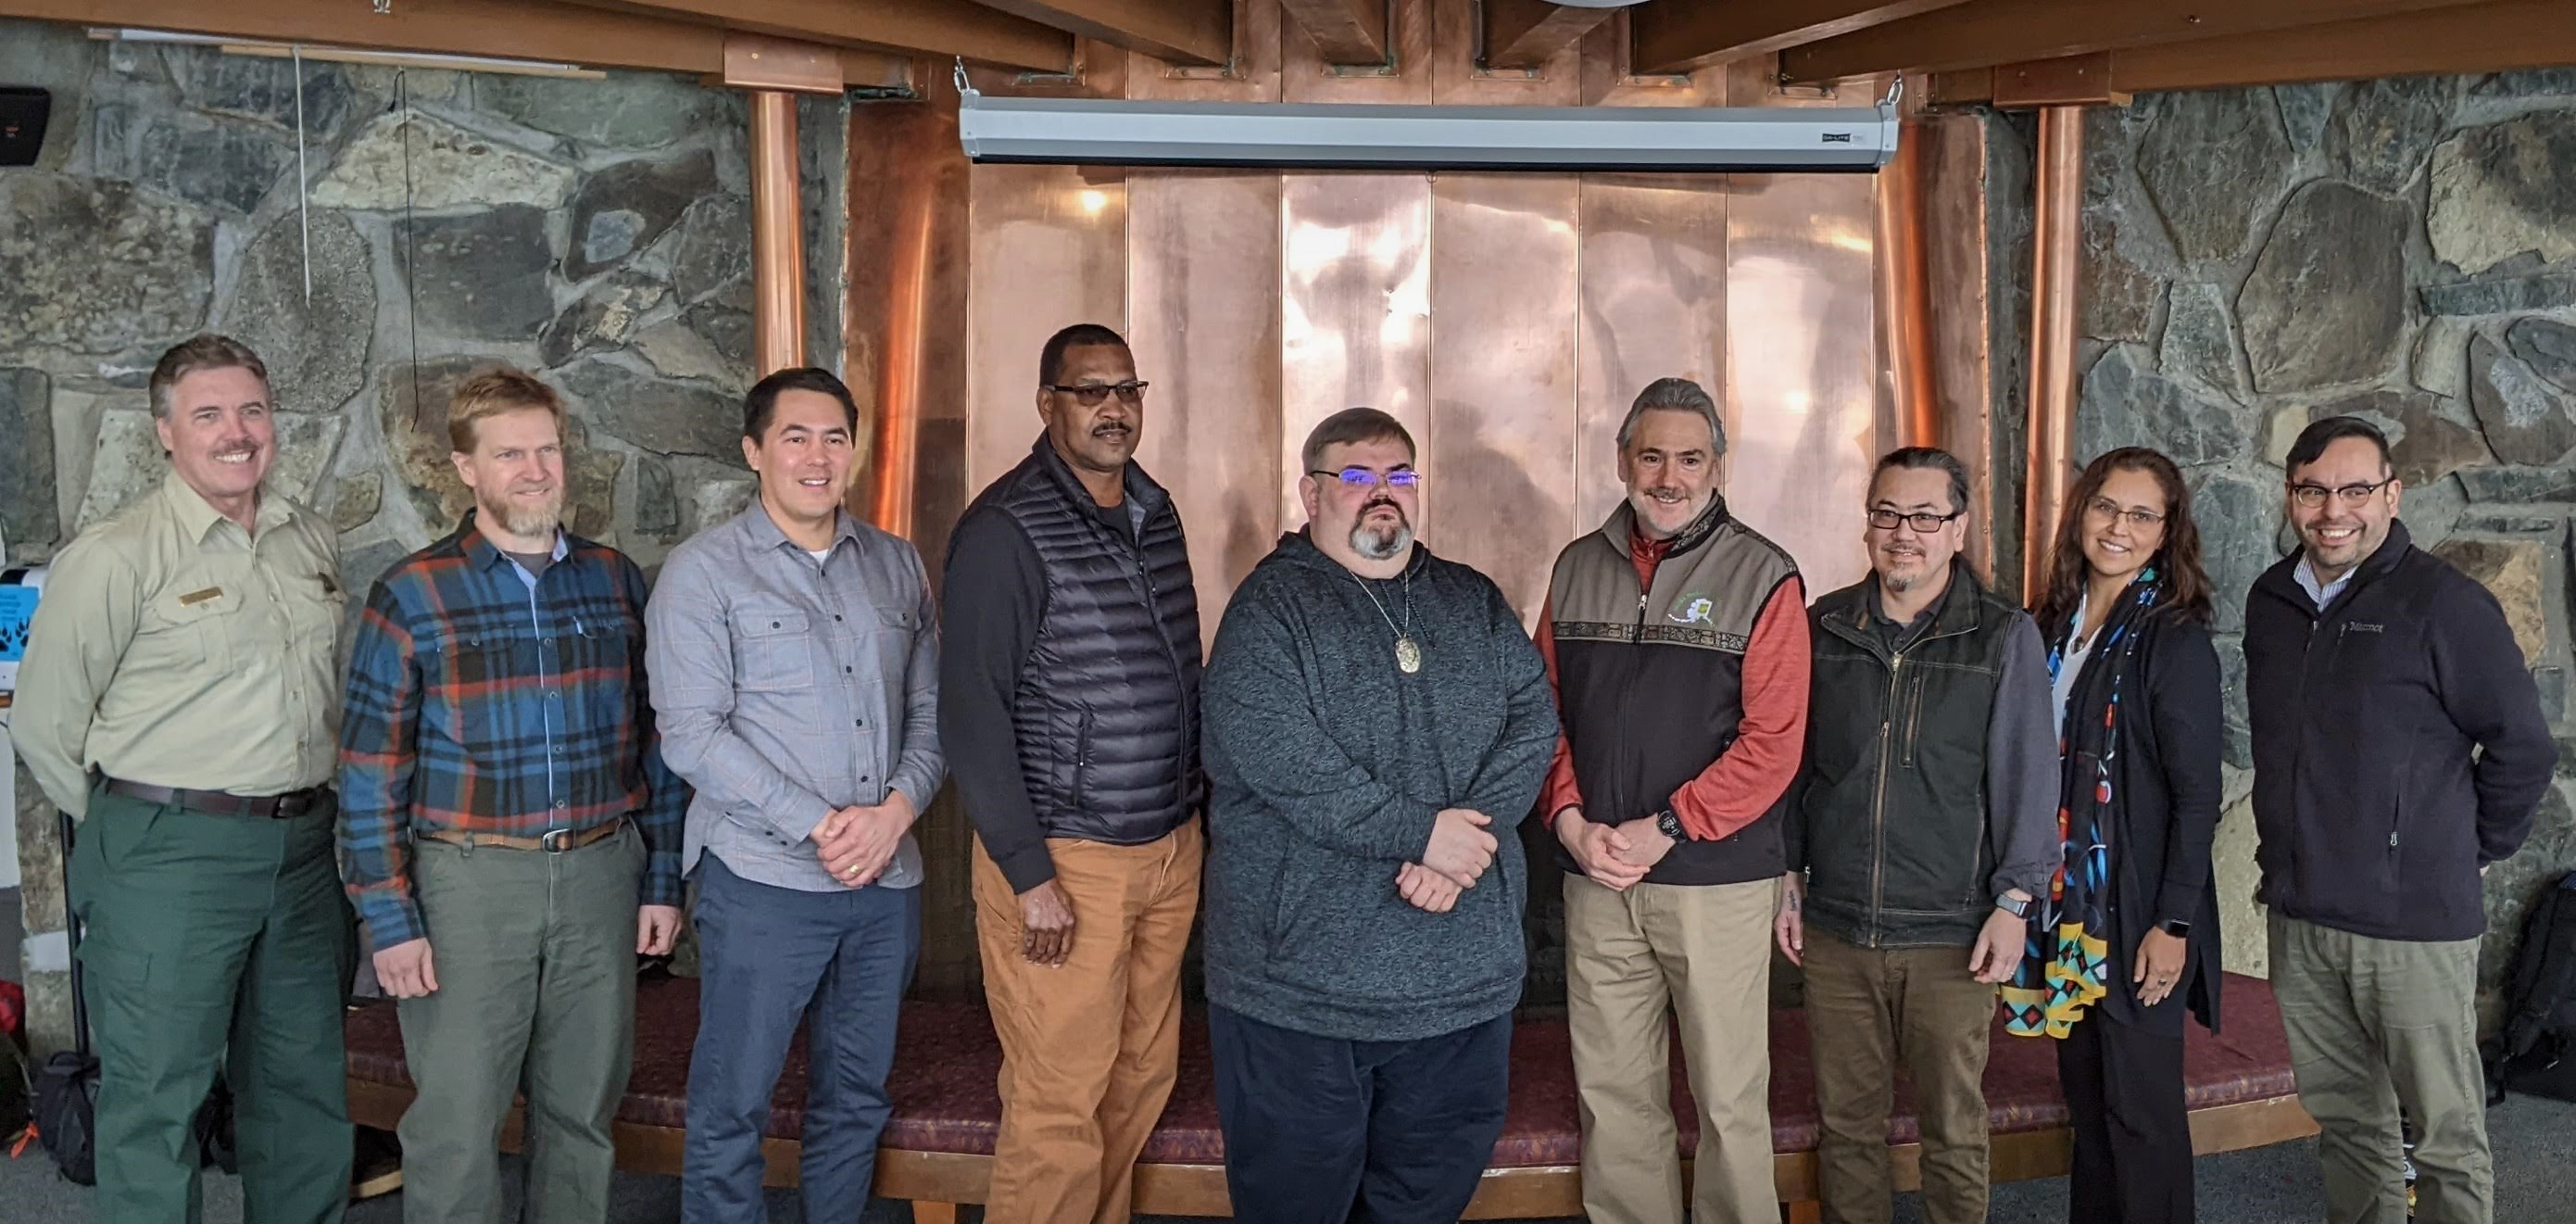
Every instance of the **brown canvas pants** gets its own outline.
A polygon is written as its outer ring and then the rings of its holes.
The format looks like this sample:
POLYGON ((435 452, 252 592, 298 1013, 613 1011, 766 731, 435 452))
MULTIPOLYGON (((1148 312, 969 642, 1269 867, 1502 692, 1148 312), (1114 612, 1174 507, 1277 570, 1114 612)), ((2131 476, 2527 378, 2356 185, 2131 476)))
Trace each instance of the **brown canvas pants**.
POLYGON ((985 1214, 995 1224, 1126 1224, 1131 1215, 1132 1167, 1167 1103, 1176 1076, 1181 1017, 1180 971, 1199 900, 1203 847, 1202 825, 1194 820, 1159 841, 1135 847, 1049 838, 1056 876, 1076 915, 1070 954, 1062 966, 1039 966, 1024 959, 1019 900, 978 841, 973 856, 973 890, 986 992, 1004 1055, 998 1086, 1003 1108, 985 1214))
POLYGON ((1888 1140, 1895 1071, 1901 1061, 1913 1087, 1922 1136, 1921 1173, 1924 1216, 1929 1224, 1978 1224, 1987 1218, 1989 1182, 1988 1111, 1981 1087, 1998 990, 1973 978, 1967 948, 1865 949, 1810 927, 1804 952, 1805 1000, 1822 1126, 1819 1154, 1820 1196, 1827 1224, 1887 1224, 1892 1212, 1888 1140))

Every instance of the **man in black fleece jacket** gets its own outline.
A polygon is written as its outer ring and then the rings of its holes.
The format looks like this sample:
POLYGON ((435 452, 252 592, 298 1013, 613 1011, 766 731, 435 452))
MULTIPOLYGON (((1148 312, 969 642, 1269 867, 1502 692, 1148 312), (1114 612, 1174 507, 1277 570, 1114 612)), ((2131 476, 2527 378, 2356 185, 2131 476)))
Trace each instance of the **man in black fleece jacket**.
POLYGON ((1211 784, 1205 960, 1218 1105, 1236 1217, 1279 1224, 1456 1220, 1473 1196, 1504 1121, 1511 1015, 1523 983, 1525 864, 1515 828, 1534 806, 1559 730, 1542 660, 1509 604, 1484 574, 1434 557, 1411 538, 1419 507, 1413 440, 1391 416, 1354 408, 1326 420, 1306 442, 1301 489, 1311 528, 1285 537, 1234 594, 1212 651, 1205 683, 1205 761, 1211 784))
POLYGON ((2485 923, 2480 875, 2521 846, 2552 776, 2556 751, 2525 662, 2497 600, 2482 586, 2412 544, 2397 514, 2400 492, 2383 435, 2363 420, 2336 416, 2310 424, 2288 454, 2288 515, 2304 547, 2260 576, 2248 596, 2245 644, 2262 899, 2269 907, 2270 974, 2283 1013, 2303 1105, 2318 1121, 2331 1224, 2394 1224, 2407 1216, 2399 1154, 2399 1108, 2422 1128, 2416 1219, 2431 1224, 2484 1224, 2492 1219, 2492 1173, 2476 1044, 2475 973, 2485 923))

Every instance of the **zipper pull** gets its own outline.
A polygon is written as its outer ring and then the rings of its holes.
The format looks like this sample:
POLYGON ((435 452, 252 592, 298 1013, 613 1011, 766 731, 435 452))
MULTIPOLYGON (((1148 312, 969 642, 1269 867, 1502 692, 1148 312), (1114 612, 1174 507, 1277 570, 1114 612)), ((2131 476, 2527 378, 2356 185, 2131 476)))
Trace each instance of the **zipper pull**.
POLYGON ((2397 831, 2392 830, 2388 844, 2393 850, 2399 846, 2399 835, 2397 831))
POLYGON ((1638 611, 1641 615, 1648 610, 1649 602, 1649 593, 1642 591, 1638 597, 1637 605, 1638 611))

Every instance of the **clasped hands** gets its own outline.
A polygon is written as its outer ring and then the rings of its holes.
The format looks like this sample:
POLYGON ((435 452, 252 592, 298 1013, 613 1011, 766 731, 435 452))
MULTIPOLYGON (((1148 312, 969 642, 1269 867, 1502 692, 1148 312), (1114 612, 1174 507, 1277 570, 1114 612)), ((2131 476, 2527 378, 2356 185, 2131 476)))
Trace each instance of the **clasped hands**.
POLYGON ((1569 805, 1557 812, 1553 828, 1586 877, 1615 891, 1623 891, 1642 880, 1676 843, 1661 831, 1652 817, 1641 817, 1617 824, 1596 823, 1586 819, 1580 806, 1569 805))
POLYGON ((1490 867, 1499 848, 1498 838, 1490 829, 1492 818, 1483 812, 1462 808, 1447 808, 1436 813, 1433 830, 1419 861, 1408 861, 1399 868, 1396 880, 1400 896, 1407 902, 1430 913, 1448 913, 1490 867))
POLYGON ((898 790, 889 792, 884 803, 848 806, 828 813, 808 835, 819 861, 834 880, 853 890, 874 883, 891 863, 904 835, 918 815, 910 799, 898 790))

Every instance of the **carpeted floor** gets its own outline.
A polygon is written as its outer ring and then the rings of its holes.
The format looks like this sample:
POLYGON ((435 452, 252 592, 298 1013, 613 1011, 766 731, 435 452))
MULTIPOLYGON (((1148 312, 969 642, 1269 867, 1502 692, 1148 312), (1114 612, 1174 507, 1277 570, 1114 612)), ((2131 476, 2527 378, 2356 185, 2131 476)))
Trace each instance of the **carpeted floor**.
MULTIPOLYGON (((2516 1096, 2489 1114, 2498 1175, 2496 1219, 2504 1224, 2529 1224, 2576 1219, 2576 1135, 2576 1105, 2516 1096)), ((2322 1199, 2312 1140, 2203 1159, 2198 1165, 2200 1218, 2217 1224, 2313 1224, 2322 1217, 2322 1199)), ((0 1224, 84 1224, 91 1219, 86 1192, 59 1179, 38 1153, 13 1162, 0 1158, 0 1224)), ((678 1219, 678 1182, 671 1178, 629 1175, 619 1177, 610 1224, 667 1224, 678 1219)), ((1997 1187, 1990 1218, 1996 1224, 2057 1224, 2066 1217, 2066 1182, 2057 1179, 1997 1187)), ((208 1178, 205 1224, 240 1224, 240 1191, 233 1178, 208 1178)), ((352 1207, 348 1224, 399 1224, 401 1198, 397 1194, 352 1207)), ((904 1204, 879 1200, 864 1217, 864 1224, 899 1224, 908 1218, 904 1204)), ((803 1219, 792 1192, 772 1195, 772 1220, 784 1223, 803 1219)), ((1896 1212, 1900 1224, 1921 1219, 1909 1197, 1896 1212)))

